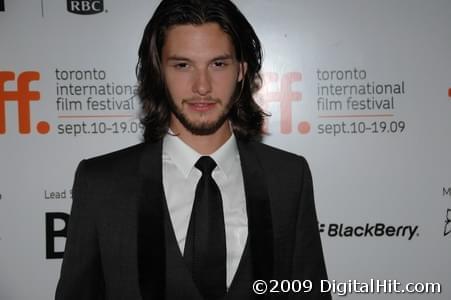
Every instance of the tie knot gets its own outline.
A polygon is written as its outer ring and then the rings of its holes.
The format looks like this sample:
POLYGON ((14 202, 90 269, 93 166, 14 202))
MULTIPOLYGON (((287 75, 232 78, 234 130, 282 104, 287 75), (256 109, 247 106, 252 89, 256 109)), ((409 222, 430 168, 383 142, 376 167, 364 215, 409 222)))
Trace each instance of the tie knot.
POLYGON ((209 156, 201 156, 197 162, 196 161, 195 167, 200 170, 203 174, 206 174, 210 175, 213 170, 216 166, 217 165, 215 161, 209 156))

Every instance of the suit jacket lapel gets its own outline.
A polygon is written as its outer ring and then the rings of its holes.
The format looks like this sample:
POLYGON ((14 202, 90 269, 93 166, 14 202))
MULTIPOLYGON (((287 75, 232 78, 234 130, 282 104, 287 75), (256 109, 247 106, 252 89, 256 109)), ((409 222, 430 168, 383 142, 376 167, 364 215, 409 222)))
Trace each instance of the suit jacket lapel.
POLYGON ((269 197, 267 190, 267 186, 262 168, 251 142, 237 141, 240 157, 243 176, 246 200, 248 219, 248 225, 250 244, 252 253, 254 277, 256 279, 268 280, 273 278, 274 248, 274 244, 272 221, 269 197))
POLYGON ((139 200, 138 209, 138 259, 139 281, 142 297, 144 300, 153 299, 164 299, 165 291, 165 242, 163 217, 164 219, 163 206, 165 201, 162 180, 162 141, 154 143, 149 143, 145 145, 140 164, 141 195, 139 200))

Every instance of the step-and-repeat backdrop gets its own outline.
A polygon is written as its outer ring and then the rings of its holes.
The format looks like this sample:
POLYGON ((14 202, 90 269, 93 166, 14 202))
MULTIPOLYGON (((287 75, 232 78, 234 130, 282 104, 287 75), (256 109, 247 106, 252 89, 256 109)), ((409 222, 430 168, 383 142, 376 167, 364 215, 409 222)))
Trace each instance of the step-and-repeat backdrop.
MULTIPOLYGON (((379 0, 306 1, 296 0, 236 0, 237 4, 254 26, 263 43, 265 55, 264 72, 265 84, 259 95, 259 101, 272 115, 267 125, 270 134, 264 142, 305 156, 310 163, 313 175, 319 224, 332 290, 337 298, 346 295, 350 299, 451 299, 451 2, 447 0, 379 0), (379 292, 365 293, 364 283, 379 282, 379 292), (395 294, 408 284, 413 293, 395 294), (434 286, 427 283, 440 283, 441 293, 432 293, 434 286)), ((53 298, 61 264, 71 203, 71 188, 75 167, 81 159, 112 151, 140 142, 139 101, 135 96, 136 82, 134 71, 141 34, 157 4, 157 0, 80 0, 52 1, 0 0, 0 300, 45 300, 53 298)))

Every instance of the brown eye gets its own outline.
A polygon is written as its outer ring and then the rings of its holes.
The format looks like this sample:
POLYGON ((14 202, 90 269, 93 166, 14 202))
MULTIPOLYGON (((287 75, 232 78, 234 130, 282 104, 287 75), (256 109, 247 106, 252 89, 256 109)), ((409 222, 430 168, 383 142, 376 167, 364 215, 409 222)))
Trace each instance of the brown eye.
POLYGON ((219 61, 215 61, 212 63, 212 67, 215 69, 223 69, 228 66, 228 63, 222 60, 217 60, 219 61))
POLYGON ((186 63, 177 63, 174 67, 177 69, 184 69, 188 68, 188 64, 186 63))

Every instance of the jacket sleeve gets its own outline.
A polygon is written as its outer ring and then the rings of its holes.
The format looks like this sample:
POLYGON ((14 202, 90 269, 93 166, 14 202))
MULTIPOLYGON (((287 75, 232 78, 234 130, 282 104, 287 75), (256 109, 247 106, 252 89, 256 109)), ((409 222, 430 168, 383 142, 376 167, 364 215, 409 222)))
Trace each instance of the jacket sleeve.
POLYGON ((66 240, 64 257, 61 270, 60 278, 57 286, 55 300, 95 300, 104 299, 104 282, 102 272, 96 225, 96 212, 95 199, 90 198, 89 185, 86 169, 86 162, 82 161, 79 165, 76 172, 72 193, 73 199, 66 240))
POLYGON ((305 283, 306 288, 311 281, 312 287, 311 292, 301 293, 297 293, 293 295, 292 299, 331 299, 330 293, 321 293, 321 280, 327 279, 327 275, 325 265, 319 231, 317 218, 314 201, 312 177, 309 167, 305 159, 301 157, 302 163, 302 167, 303 173, 301 181, 301 186, 298 213, 296 225, 296 232, 293 262, 293 278, 305 283))

